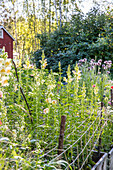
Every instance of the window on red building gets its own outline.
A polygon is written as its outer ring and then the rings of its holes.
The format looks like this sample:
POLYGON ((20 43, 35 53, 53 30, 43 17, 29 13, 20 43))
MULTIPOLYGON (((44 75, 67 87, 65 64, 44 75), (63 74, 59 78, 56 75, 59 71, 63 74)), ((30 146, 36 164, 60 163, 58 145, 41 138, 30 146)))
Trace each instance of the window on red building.
POLYGON ((3 49, 1 47, 0 50, 0 54, 1 54, 3 49))
POLYGON ((4 39, 3 38, 3 31, 4 30, 0 29, 0 38, 4 39))

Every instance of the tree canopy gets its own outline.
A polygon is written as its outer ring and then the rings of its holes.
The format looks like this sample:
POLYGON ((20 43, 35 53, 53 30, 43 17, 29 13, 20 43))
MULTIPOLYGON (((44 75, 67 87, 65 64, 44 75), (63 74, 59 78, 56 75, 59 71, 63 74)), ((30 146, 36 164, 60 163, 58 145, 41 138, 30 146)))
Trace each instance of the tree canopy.
POLYGON ((64 0, 20 0, 3 0, 0 4, 0 24, 4 26, 11 34, 15 39, 14 50, 24 57, 25 54, 33 54, 35 51, 35 62, 39 65, 38 61, 41 55, 41 51, 44 50, 49 63, 47 68, 52 68, 57 70, 58 61, 62 61, 62 66, 64 67, 66 63, 72 65, 79 59, 84 57, 93 58, 96 56, 104 59, 108 59, 112 57, 112 52, 113 40, 112 36, 113 30, 113 17, 112 1, 100 2, 95 0, 89 1, 89 7, 93 7, 88 11, 82 12, 84 11, 85 1, 81 0, 82 1, 64 0), (92 2, 92 6, 90 5, 92 2))

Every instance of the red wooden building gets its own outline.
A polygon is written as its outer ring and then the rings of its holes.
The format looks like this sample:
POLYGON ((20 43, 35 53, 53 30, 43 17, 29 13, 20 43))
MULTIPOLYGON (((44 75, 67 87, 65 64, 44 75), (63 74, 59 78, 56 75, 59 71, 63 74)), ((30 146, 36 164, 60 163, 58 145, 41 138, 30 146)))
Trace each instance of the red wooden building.
POLYGON ((8 52, 8 58, 13 58, 13 41, 15 40, 6 29, 2 26, 0 26, 0 51, 2 51, 2 48, 5 47, 5 52, 8 52))

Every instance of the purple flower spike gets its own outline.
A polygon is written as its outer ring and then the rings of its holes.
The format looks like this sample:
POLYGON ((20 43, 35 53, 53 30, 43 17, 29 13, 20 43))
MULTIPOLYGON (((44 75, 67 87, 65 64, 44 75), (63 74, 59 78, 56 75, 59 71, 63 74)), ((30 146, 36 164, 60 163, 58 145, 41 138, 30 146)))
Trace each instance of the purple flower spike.
POLYGON ((107 103, 111 105, 111 102, 110 101, 107 103))
POLYGON ((91 69, 94 69, 94 66, 91 66, 91 69))
POLYGON ((84 59, 82 59, 82 62, 84 62, 84 59))
POLYGON ((103 64, 102 66, 104 69, 105 65, 105 64, 103 64))
POLYGON ((82 62, 81 58, 79 61, 80 62, 82 62))
POLYGON ((96 63, 92 64, 95 66, 96 66, 96 63))
POLYGON ((110 74, 110 71, 105 72, 108 74, 110 74))
POLYGON ((110 64, 106 67, 111 68, 111 65, 110 64))
POLYGON ((82 64, 83 63, 78 63, 78 66, 81 66, 82 64))
POLYGON ((105 70, 108 68, 105 66, 104 69, 105 70))
POLYGON ((99 59, 98 62, 101 63, 102 61, 102 59, 99 59))
POLYGON ((92 59, 91 58, 91 62, 94 62, 96 60, 92 59))
POLYGON ((102 63, 98 62, 98 66, 101 66, 101 64, 102 63))
POLYGON ((108 62, 109 61, 104 61, 104 64, 107 64, 108 62))
POLYGON ((88 59, 84 58, 84 62, 88 61, 86 60, 88 59))
POLYGON ((109 59, 108 64, 112 64, 112 61, 110 60, 109 59))

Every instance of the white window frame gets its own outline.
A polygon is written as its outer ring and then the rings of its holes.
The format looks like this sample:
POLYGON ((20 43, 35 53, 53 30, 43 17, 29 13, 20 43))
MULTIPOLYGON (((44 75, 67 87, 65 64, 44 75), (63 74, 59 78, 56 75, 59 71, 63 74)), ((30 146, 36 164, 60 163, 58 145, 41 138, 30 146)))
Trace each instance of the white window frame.
POLYGON ((4 39, 3 38, 3 29, 0 29, 0 38, 4 39))

